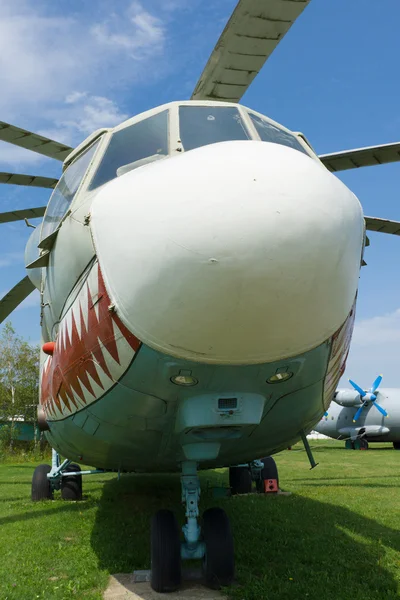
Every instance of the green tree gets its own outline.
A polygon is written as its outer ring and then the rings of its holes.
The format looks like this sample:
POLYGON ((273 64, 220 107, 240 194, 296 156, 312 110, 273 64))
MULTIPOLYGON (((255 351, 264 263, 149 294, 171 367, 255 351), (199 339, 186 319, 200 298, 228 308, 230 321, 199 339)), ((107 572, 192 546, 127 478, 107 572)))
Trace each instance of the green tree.
POLYGON ((39 387, 39 346, 33 346, 16 334, 11 322, 7 322, 0 333, 0 417, 8 422, 2 436, 3 445, 7 436, 9 448, 12 452, 16 433, 15 421, 22 418, 33 423, 36 431, 36 408, 38 403, 39 387))

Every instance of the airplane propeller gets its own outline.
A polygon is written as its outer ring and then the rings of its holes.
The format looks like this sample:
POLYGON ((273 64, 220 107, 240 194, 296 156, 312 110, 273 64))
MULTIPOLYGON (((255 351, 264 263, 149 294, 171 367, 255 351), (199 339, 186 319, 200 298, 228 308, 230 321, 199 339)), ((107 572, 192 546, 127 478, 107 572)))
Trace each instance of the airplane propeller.
POLYGON ((357 411, 352 421, 355 422, 359 419, 363 409, 371 402, 375 407, 384 417, 388 416, 386 411, 376 402, 377 396, 375 393, 377 390, 382 380, 382 375, 380 375, 375 379, 368 393, 365 391, 353 381, 349 379, 349 382, 352 386, 360 395, 360 396, 364 401, 361 407, 357 411))

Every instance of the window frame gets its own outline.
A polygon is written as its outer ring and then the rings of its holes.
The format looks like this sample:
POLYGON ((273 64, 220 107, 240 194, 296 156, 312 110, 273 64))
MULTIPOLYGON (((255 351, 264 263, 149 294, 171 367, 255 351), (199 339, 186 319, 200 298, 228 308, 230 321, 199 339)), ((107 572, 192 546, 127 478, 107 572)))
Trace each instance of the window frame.
MULTIPOLYGON (((104 137, 106 138, 102 147, 102 151, 101 156, 96 153, 99 159, 92 173, 92 179, 96 175, 104 157, 106 154, 113 135, 136 124, 163 112, 167 112, 167 142, 168 154, 166 158, 182 151, 178 149, 179 143, 173 151, 171 141, 172 137, 171 134, 172 128, 176 137, 174 139, 178 142, 176 119, 172 119, 172 114, 175 106, 171 104, 167 104, 139 114, 125 121, 111 130, 104 137)), ((114 179, 112 179, 93 189, 87 191, 91 194, 95 193, 108 183, 114 179)), ((113 178, 116 179, 117 175, 113 178)))
MULTIPOLYGON (((239 104, 223 102, 213 102, 211 101, 207 103, 199 103, 191 101, 184 102, 179 102, 175 108, 176 112, 176 116, 178 123, 178 132, 179 138, 178 140, 181 148, 180 152, 188 152, 192 150, 185 150, 181 138, 180 126, 179 109, 184 106, 188 106, 192 108, 198 107, 234 108, 236 109, 243 123, 245 131, 250 137, 246 140, 239 140, 242 141, 254 141, 254 139, 259 139, 259 137, 254 135, 253 129, 249 127, 248 121, 252 119, 243 117, 248 115, 239 104)), ((206 144, 192 149, 195 149, 213 144, 206 144)), ((233 142, 238 140, 229 140, 233 142)), ((217 144, 222 142, 213 142, 217 144)))
POLYGON ((74 209, 76 201, 86 187, 89 180, 89 175, 93 175, 93 165, 95 161, 99 156, 99 152, 103 145, 105 135, 103 132, 100 136, 90 140, 88 144, 82 147, 79 153, 66 166, 64 162, 63 172, 60 179, 68 169, 96 144, 98 145, 88 165, 75 193, 68 207, 63 216, 60 220, 57 226, 50 234, 43 238, 43 228, 53 195, 57 188, 58 182, 49 199, 46 209, 40 228, 40 239, 38 247, 41 248, 48 248, 49 244, 46 244, 46 241, 55 239, 64 221, 71 213, 74 209))
MULTIPOLYGON (((254 123, 250 115, 254 115, 262 120, 264 120, 268 123, 286 133, 294 137, 302 147, 305 151, 304 154, 312 158, 315 158, 314 154, 312 154, 312 150, 308 144, 306 144, 304 140, 297 133, 290 130, 286 127, 264 115, 252 109, 246 107, 242 107, 246 115, 246 124, 253 134, 255 139, 258 141, 263 141, 254 123)), ((270 142, 273 143, 278 143, 276 142, 270 142)))

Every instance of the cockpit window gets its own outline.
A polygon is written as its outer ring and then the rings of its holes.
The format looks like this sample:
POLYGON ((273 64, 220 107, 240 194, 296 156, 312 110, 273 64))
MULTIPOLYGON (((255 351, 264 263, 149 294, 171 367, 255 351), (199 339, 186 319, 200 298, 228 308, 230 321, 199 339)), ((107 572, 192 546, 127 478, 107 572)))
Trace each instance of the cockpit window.
POLYGON ((234 140, 249 140, 250 136, 243 123, 239 112, 236 107, 196 106, 185 106, 179 106, 180 138, 185 151, 194 149, 202 146, 219 142, 234 140))
POLYGON ((89 188, 94 189, 115 178, 119 175, 153 160, 168 155, 168 111, 166 110, 118 131, 113 134, 101 162, 89 188), (142 159, 149 159, 148 161, 142 159))
POLYGON ((249 112, 249 115, 262 141, 275 143, 287 146, 296 149, 308 155, 308 153, 296 138, 295 136, 281 129, 269 122, 254 114, 249 112))
POLYGON ((62 175, 54 190, 49 202, 45 215, 41 231, 41 240, 45 239, 57 229, 61 221, 68 209, 92 160, 100 141, 100 138, 84 152, 77 157, 67 168, 62 175))

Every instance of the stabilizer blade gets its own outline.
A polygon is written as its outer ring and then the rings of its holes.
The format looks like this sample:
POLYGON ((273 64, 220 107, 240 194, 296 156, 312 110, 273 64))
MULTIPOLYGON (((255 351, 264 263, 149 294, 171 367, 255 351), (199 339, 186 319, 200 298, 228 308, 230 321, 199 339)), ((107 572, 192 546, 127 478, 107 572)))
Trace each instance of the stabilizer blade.
POLYGON ((58 179, 46 177, 29 175, 21 174, 17 174, 4 172, 0 172, 0 184, 10 184, 15 185, 35 187, 52 189, 57 185, 58 179))
POLYGON ((0 323, 4 321, 22 301, 30 295, 35 289, 35 287, 27 275, 7 293, 0 301, 0 323))
POLYGON ((11 222, 20 220, 37 218, 42 217, 45 213, 47 206, 32 208, 0 213, 0 224, 3 223, 11 222))
POLYGON ((197 84, 191 97, 192 100, 214 100, 234 102, 238 102, 261 69, 267 59, 307 5, 310 0, 298 0, 294 1, 280 0, 240 0, 232 14, 215 47, 197 84))
POLYGON ((73 148, 32 132, 14 126, 0 120, 0 140, 7 142, 57 160, 64 161, 73 148))

